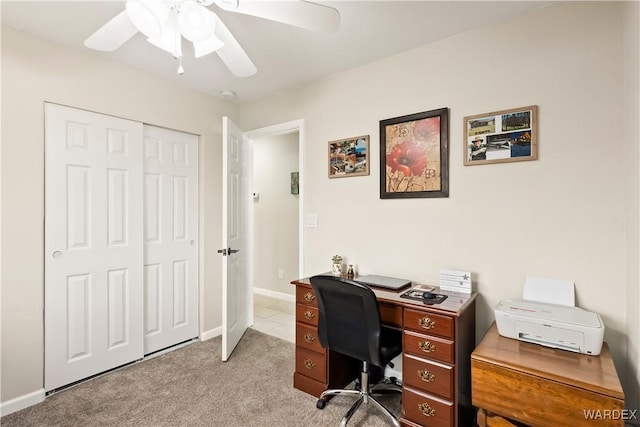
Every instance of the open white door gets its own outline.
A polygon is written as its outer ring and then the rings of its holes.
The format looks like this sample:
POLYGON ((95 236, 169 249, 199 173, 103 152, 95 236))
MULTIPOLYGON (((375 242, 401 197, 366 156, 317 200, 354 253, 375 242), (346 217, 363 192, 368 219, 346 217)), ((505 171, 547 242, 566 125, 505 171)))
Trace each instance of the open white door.
POLYGON ((223 261, 222 266, 222 361, 227 360, 247 329, 253 322, 252 265, 252 248, 250 239, 252 223, 251 201, 249 186, 252 168, 252 152, 249 139, 227 117, 223 117, 223 246, 218 252, 222 254, 223 261))

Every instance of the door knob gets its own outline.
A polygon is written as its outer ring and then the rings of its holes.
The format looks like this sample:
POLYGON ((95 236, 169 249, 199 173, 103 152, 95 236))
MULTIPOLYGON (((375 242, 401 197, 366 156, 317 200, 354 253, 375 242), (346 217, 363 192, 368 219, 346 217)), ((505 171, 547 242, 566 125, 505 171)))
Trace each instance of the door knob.
POLYGON ((195 240, 190 240, 189 242, 190 246, 194 246, 195 244, 195 240))
POLYGON ((217 253, 221 253, 224 256, 231 255, 231 254, 239 252, 239 250, 237 250, 229 248, 225 248, 217 250, 217 253))
POLYGON ((55 259, 60 259, 58 258, 62 257, 63 253, 60 251, 55 251, 52 253, 52 257, 55 259))

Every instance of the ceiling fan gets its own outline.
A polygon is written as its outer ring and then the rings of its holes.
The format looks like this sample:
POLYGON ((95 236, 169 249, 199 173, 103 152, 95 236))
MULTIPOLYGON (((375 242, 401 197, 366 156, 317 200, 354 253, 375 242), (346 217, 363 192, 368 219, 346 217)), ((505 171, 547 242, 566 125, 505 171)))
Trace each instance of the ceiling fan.
POLYGON ((257 69, 242 47, 213 10, 207 8, 212 5, 224 10, 258 17, 314 31, 335 32, 340 24, 340 13, 334 8, 303 0, 282 0, 276 1, 254 0, 127 0, 125 9, 87 38, 84 43, 89 48, 104 51, 112 51, 117 49, 139 32, 143 33, 150 43, 170 53, 181 62, 177 74, 183 74, 182 61, 182 38, 192 42, 196 59, 215 51, 235 77, 247 77, 256 73, 257 69))

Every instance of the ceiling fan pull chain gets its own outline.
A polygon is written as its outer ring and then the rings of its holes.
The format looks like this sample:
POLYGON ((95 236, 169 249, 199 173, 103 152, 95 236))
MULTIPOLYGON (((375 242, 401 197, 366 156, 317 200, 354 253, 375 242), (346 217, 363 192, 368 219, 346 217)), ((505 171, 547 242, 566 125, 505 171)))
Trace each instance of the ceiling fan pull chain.
POLYGON ((177 71, 178 75, 184 75, 184 70, 182 66, 182 50, 181 46, 182 42, 182 37, 180 31, 177 30, 178 26, 177 22, 178 20, 177 16, 180 12, 179 8, 176 7, 175 12, 174 24, 176 29, 175 34, 174 57, 179 60, 179 67, 177 71))
POLYGON ((184 70, 182 66, 182 56, 180 56, 179 59, 179 67, 177 71, 177 72, 179 75, 183 75, 184 74, 184 70))

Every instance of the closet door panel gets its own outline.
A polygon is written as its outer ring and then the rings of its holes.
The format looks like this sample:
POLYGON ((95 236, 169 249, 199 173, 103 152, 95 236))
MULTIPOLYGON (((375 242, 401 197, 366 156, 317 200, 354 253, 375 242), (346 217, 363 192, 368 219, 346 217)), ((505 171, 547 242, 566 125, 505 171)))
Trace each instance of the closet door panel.
POLYGON ((198 136, 151 126, 144 126, 144 163, 145 177, 144 181, 145 249, 145 324, 144 353, 148 354, 197 337, 199 332, 198 313, 198 136))
POLYGON ((45 109, 45 390, 49 391, 141 358, 143 353, 142 314, 143 279, 142 166, 142 124, 114 117, 47 103, 45 109))

